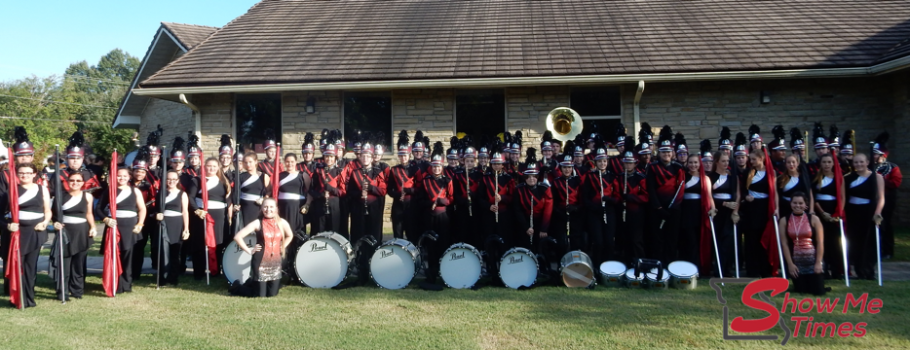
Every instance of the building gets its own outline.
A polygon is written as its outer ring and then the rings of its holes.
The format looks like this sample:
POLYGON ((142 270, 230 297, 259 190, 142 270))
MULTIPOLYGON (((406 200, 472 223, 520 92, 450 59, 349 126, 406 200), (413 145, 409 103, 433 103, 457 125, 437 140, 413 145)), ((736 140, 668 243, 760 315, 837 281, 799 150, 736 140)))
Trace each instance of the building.
MULTIPOLYGON (((140 129, 143 135, 160 123, 165 130, 164 141, 191 131, 201 135, 207 155, 215 152, 220 134, 227 133, 247 144, 257 143, 264 127, 278 130, 286 151, 299 151, 304 133, 339 127, 348 134, 356 128, 384 132, 391 138, 399 130, 423 130, 436 142, 461 131, 474 135, 523 130, 527 146, 537 143, 548 111, 566 105, 580 111, 588 128, 595 122, 609 135, 620 121, 634 134, 642 120, 657 128, 666 124, 694 139, 717 138, 721 125, 743 133, 750 123, 760 124, 767 139, 773 124, 809 130, 815 121, 857 131, 859 150, 868 150, 866 142, 885 129, 898 136, 910 129, 910 1, 870 2, 858 0, 830 1, 692 1, 670 0, 635 1, 427 0, 361 0, 357 1, 265 0, 221 28, 162 23, 113 125, 140 129)), ((910 166, 910 139, 893 137, 894 162, 910 166)), ((897 217, 910 217, 910 205, 901 205, 897 217)), ((910 199, 905 183, 902 200, 910 199)))

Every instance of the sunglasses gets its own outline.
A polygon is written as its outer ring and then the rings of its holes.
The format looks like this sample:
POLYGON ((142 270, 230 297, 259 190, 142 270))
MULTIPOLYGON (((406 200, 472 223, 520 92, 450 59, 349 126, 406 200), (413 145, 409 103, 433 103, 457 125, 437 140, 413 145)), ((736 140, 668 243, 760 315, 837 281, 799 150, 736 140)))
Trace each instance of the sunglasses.
POLYGON ((83 183, 84 181, 85 180, 75 179, 72 179, 68 180, 68 182, 73 183, 83 183))

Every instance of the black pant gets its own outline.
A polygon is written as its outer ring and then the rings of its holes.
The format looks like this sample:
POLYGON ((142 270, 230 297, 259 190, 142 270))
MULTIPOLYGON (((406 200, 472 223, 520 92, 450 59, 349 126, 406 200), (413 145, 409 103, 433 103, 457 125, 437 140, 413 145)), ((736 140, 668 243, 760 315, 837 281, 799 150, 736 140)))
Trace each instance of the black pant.
POLYGON ((350 231, 352 244, 364 236, 372 236, 378 242, 382 242, 382 222, 384 211, 379 200, 374 201, 365 207, 363 202, 358 200, 352 200, 351 215, 351 229, 350 231), (367 211, 369 215, 365 215, 367 211))
POLYGON ((651 217, 651 227, 650 236, 648 239, 650 248, 647 253, 650 258, 654 258, 660 260, 665 267, 672 261, 678 260, 677 249, 679 237, 680 221, 681 212, 676 204, 675 208, 664 209, 666 212, 655 212, 651 217))
POLYGON ((407 216, 406 214, 410 205, 410 201, 402 201, 398 198, 395 198, 392 203, 390 219, 391 219, 393 235, 394 238, 404 238, 407 226, 407 216))
POLYGON ((595 207, 595 210, 589 210, 587 214, 588 228, 588 234, 590 246, 588 251, 595 266, 599 266, 602 262, 614 259, 615 247, 614 237, 616 224, 615 211, 613 207, 608 205, 605 208, 595 207), (606 214, 606 224, 604 221, 604 214, 606 214))
POLYGON ((429 250, 428 259, 427 281, 434 284, 439 273, 440 263, 440 259, 448 247, 453 243, 452 240, 450 226, 450 221, 446 209, 439 211, 431 212, 427 211, 424 215, 428 218, 427 222, 430 230, 432 230, 439 236, 436 242, 430 242, 431 246, 429 250))
POLYGON ((21 257, 22 271, 22 283, 21 287, 23 291, 24 300, 22 302, 24 307, 32 307, 36 306, 35 299, 35 288, 37 273, 37 265, 40 249, 36 249, 29 252, 23 252, 21 257))
POLYGON ((245 284, 229 291, 233 295, 251 297, 272 297, 277 296, 280 288, 280 280, 275 280, 263 282, 255 282, 250 279, 245 284))
MULTIPOLYGON (((64 258, 63 265, 63 271, 65 271, 68 294, 77 297, 82 297, 84 292, 84 284, 87 255, 87 251, 83 251, 64 258)), ((55 285, 58 298, 58 300, 62 293, 59 282, 55 285)))
POLYGON ((828 222, 820 218, 823 226, 824 234, 824 263, 827 274, 834 278, 839 278, 844 276, 844 262, 841 238, 840 223, 836 222, 828 222))
POLYGON ((169 244, 166 242, 162 245, 158 259, 159 265, 156 265, 156 270, 159 276, 158 281, 159 286, 166 284, 177 285, 178 281, 179 275, 182 274, 180 260, 182 241, 178 241, 177 243, 169 244))
POLYGON ((827 294, 824 285, 824 276, 821 274, 814 273, 812 274, 800 274, 797 278, 793 280, 793 290, 797 293, 806 293, 816 295, 822 295, 827 294))
POLYGON ((587 238, 585 226, 584 213, 579 211, 570 214, 568 218, 569 226, 568 233, 566 226, 567 218, 564 209, 558 209, 554 207, 549 229, 548 235, 556 240, 557 244, 551 253, 560 257, 570 251, 577 250, 587 250, 587 238))
MULTIPOLYGON (((133 260, 131 264, 132 268, 131 272, 132 274, 132 279, 137 281, 140 279, 144 261, 145 246, 147 246, 150 236, 146 233, 147 229, 143 226, 141 235, 137 235, 133 250, 133 260)), ((157 229, 157 225, 154 225, 157 229)), ((157 244, 153 244, 154 247, 157 244)))
POLYGON ((849 264, 853 265, 857 276, 861 279, 874 279, 875 275, 874 267, 876 263, 876 240, 874 224, 872 220, 874 213, 874 204, 856 205, 848 203, 845 206, 847 230, 849 236, 848 253, 848 258, 849 264))
MULTIPOLYGON (((735 239, 732 218, 732 209, 721 206, 717 206, 718 212, 714 219, 715 231, 717 237, 721 263, 720 271, 722 271, 725 277, 735 277, 734 270, 735 261, 734 244, 735 239)), ((740 242, 736 242, 736 246, 740 246, 740 242)))
POLYGON ((132 283, 133 249, 120 249, 120 266, 118 272, 120 272, 119 282, 116 293, 131 292, 132 290, 132 283))
MULTIPOLYGON (((772 273, 768 250, 763 247, 762 242, 762 237, 769 219, 768 204, 768 199, 756 199, 751 202, 745 202, 740 212, 743 217, 743 223, 739 226, 742 228, 744 239, 743 249, 745 257, 747 270, 747 277, 770 277, 772 273)), ((776 247, 770 247, 770 249, 776 249, 776 247)))
POLYGON ((619 236, 623 237, 622 241, 625 246, 619 249, 622 252, 621 257, 624 262, 630 266, 639 259, 646 258, 643 236, 644 216, 643 210, 626 210, 626 222, 618 221, 617 240, 619 242, 619 236))

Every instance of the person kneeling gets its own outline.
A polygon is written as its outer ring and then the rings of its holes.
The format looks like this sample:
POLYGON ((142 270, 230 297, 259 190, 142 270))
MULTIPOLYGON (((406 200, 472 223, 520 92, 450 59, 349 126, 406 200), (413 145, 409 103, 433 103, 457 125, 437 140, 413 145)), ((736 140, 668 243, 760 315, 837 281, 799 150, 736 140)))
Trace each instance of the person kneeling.
POLYGON ((240 281, 234 281, 235 285, 231 288, 230 293, 236 295, 254 297, 268 297, 277 296, 282 275, 282 261, 285 256, 287 247, 293 239, 293 233, 288 223, 277 215, 277 205, 274 199, 268 198, 262 202, 260 218, 250 223, 236 233, 234 240, 241 249, 248 254, 252 255, 250 280, 240 285, 240 281), (257 244, 253 247, 247 246, 243 239, 254 232, 257 244))

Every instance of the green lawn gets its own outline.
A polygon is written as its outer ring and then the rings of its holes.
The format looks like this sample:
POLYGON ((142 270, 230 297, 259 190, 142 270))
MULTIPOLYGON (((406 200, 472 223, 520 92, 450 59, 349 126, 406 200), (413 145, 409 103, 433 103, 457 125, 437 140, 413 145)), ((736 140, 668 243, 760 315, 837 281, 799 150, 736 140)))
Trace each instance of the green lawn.
POLYGON ((895 239, 894 255, 890 261, 910 261, 910 228, 904 228, 895 228, 895 234, 894 241, 895 239))
MULTIPOLYGON (((222 279, 208 287, 185 276, 180 287, 155 290, 150 276, 134 287, 134 292, 111 298, 103 298, 98 275, 89 277, 86 297, 63 305, 55 301, 51 282, 45 275, 39 275, 38 307, 23 311, 7 308, 0 310, 6 331, 0 332, 0 347, 21 349, 42 348, 193 348, 396 349, 486 349, 729 348, 762 349, 779 346, 773 341, 722 341, 722 308, 704 279, 695 291, 669 290, 665 291, 604 288, 585 290, 541 286, 524 292, 490 286, 476 291, 464 290, 424 291, 412 286, 404 290, 393 291, 363 286, 342 290, 314 290, 295 286, 283 288, 277 298, 252 299, 227 296, 222 279)), ((869 281, 858 281, 848 290, 854 293, 867 293, 884 301, 882 312, 876 315, 851 313, 815 316, 815 321, 837 322, 868 322, 866 337, 860 338, 792 338, 788 346, 810 346, 827 349, 857 347, 888 349, 910 348, 907 327, 910 317, 907 292, 910 282, 889 282, 881 289, 869 281)), ((743 287, 726 286, 723 294, 732 301, 730 315, 760 318, 766 314, 747 310, 737 302, 743 287)), ((843 298, 848 289, 832 282, 834 290, 829 296, 843 298)), ((783 334, 776 327, 767 334, 783 334)))

